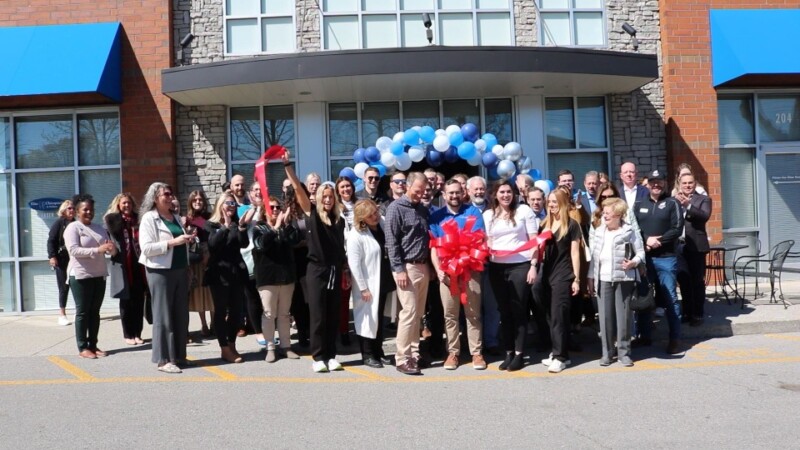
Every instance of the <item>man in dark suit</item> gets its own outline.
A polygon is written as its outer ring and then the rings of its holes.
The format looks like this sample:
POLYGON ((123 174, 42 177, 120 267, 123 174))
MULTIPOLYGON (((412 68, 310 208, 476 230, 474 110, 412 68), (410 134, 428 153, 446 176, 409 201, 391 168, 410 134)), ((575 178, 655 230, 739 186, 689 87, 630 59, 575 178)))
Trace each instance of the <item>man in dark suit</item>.
POLYGON ((598 181, 599 177, 597 171, 590 171, 585 174, 584 181, 584 185, 585 191, 578 191, 578 203, 581 207, 582 213, 586 215, 586 222, 581 224, 584 235, 584 239, 588 244, 591 218, 597 207, 595 200, 599 183, 598 181))
POLYGON ((684 314, 688 315, 690 326, 700 326, 704 320, 704 306, 706 299, 704 278, 706 270, 706 256, 709 251, 709 244, 706 229, 706 224, 712 212, 712 200, 707 196, 696 192, 696 182, 693 174, 683 174, 679 181, 679 191, 674 198, 680 203, 685 222, 683 256, 687 264, 690 286, 685 304, 684 314))
POLYGON ((631 162, 627 162, 621 165, 620 176, 621 182, 618 186, 621 197, 626 200, 630 209, 637 202, 643 201, 649 197, 650 193, 648 189, 638 184, 638 176, 636 166, 631 162))

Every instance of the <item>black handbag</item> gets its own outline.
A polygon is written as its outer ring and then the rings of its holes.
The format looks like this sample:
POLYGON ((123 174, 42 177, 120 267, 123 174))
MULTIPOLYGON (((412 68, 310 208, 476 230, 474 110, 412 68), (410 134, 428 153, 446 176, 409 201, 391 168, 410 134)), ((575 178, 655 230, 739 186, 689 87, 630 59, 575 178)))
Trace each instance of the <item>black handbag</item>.
POLYGON ((656 293, 656 288, 655 284, 650 282, 645 275, 641 275, 637 281, 638 285, 636 290, 630 301, 630 309, 635 312, 647 312, 655 309, 656 305, 655 299, 656 293))

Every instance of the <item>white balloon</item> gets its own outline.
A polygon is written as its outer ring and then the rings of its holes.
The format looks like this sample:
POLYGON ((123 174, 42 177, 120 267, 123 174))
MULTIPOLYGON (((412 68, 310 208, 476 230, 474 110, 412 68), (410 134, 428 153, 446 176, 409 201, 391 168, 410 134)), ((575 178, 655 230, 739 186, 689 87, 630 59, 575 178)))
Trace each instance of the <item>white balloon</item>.
POLYGON ((461 131, 460 127, 454 124, 449 126, 444 130, 446 131, 446 135, 449 136, 454 133, 460 133, 461 131))
POLYGON ((354 167, 354 172, 358 178, 359 178, 363 179, 365 174, 366 169, 370 166, 366 163, 360 162, 362 163, 357 163, 354 167))
POLYGON ((467 161, 470 166, 477 166, 481 164, 482 162, 482 156, 480 152, 476 152, 473 157, 468 160, 467 161))
POLYGON ((438 136, 442 135, 445 136, 447 135, 446 131, 442 129, 438 129, 435 131, 435 135, 438 136))
POLYGON ((508 142, 504 147, 504 153, 505 158, 511 161, 515 161, 519 160, 522 156, 522 151, 521 147, 518 143, 514 142, 508 142))
POLYGON ((538 180, 534 182, 534 186, 540 189, 544 192, 545 196, 549 195, 550 191, 550 187, 548 182, 546 181, 548 180, 538 180))
POLYGON ((386 152, 381 155, 381 159, 380 160, 383 165, 388 168, 394 166, 396 159, 395 155, 390 152, 386 152))
POLYGON ((515 164, 511 161, 507 160, 503 160, 498 163, 497 170, 497 174, 502 178, 506 179, 511 177, 515 174, 516 170, 515 164))
POLYGON ((438 152, 443 152, 447 151, 450 146, 450 139, 446 136, 440 135, 435 138, 433 142, 433 146, 438 152))
POLYGON ((393 142, 403 142, 404 140, 404 132, 402 131, 396 132, 392 139, 393 142))
MULTIPOLYGON (((418 146, 411 146, 408 151, 408 156, 412 162, 418 162, 422 161, 425 157, 425 150, 418 146)), ((398 156, 402 157, 402 154, 398 156)))
POLYGON ((474 144, 477 151, 482 153, 486 150, 487 142, 482 139, 477 139, 474 144))
POLYGON ((402 171, 408 170, 411 166, 412 162, 410 155, 406 153, 402 153, 396 157, 395 167, 399 170, 402 171))
POLYGON ((419 133, 421 131, 422 127, 418 125, 414 126, 411 128, 413 129, 419 133))
POLYGON ((503 160, 504 158, 504 148, 502 145, 498 144, 492 148, 492 152, 496 155, 499 160, 503 160))
POLYGON ((389 137, 383 136, 376 140, 375 147, 379 149, 382 153, 385 152, 389 151, 390 147, 393 142, 389 137))

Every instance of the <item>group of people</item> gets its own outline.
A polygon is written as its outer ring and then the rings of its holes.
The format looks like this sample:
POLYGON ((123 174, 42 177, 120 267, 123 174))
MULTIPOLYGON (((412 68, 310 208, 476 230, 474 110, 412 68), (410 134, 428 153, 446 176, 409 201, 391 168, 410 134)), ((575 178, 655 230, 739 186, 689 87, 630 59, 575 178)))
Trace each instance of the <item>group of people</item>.
POLYGON ((419 374, 439 352, 445 369, 454 370, 462 363, 462 340, 466 342, 473 369, 486 369, 485 353, 502 357, 499 369, 513 371, 523 368, 526 335, 535 327, 537 348, 551 352, 542 362, 552 374, 569 367, 575 327, 599 319, 603 367, 617 361, 624 366, 633 366, 631 346, 652 344, 652 318, 649 312, 632 313, 629 303, 647 279, 657 285, 669 326, 668 353, 680 352, 680 322, 701 325, 703 320, 705 256, 709 249, 705 228, 712 205, 687 165, 680 167, 671 196, 660 171, 648 174, 649 189, 638 183, 635 165, 626 163, 621 166, 619 187, 593 170, 584 176, 584 190, 577 189, 572 172, 560 171, 557 187, 547 194, 527 175, 517 175, 515 182, 500 179, 488 192, 486 179, 458 174, 448 180, 434 170, 389 174, 389 192, 378 189, 382 177, 376 168, 367 168, 361 192, 346 176, 326 183, 315 173, 300 181, 286 152, 282 158, 286 175, 281 196, 262 197, 258 182, 246 188, 243 177, 234 175, 209 212, 207 195, 197 190, 188 195, 188 213, 182 217, 171 185, 152 183, 138 208, 131 194, 118 194, 103 217, 104 227, 94 223, 94 200, 83 194, 63 203, 47 244, 59 286, 62 325, 69 322, 64 312, 68 285, 76 301, 75 330, 80 357, 95 358, 107 355, 96 344, 109 257, 111 296, 119 299, 124 340, 131 345, 140 344, 146 308, 153 326, 152 360, 163 373, 179 373, 186 364, 189 310, 201 313, 203 335, 215 332, 223 360, 233 363, 244 361, 236 346, 246 322, 266 349, 266 362, 300 358, 292 348, 290 330, 293 319, 300 346, 308 346, 314 373, 341 370, 336 341, 348 342, 350 307, 364 365, 377 369, 392 364, 403 374, 419 374), (463 234, 475 237, 476 248, 485 248, 477 267, 461 267, 446 243, 463 234), (386 304, 395 298, 400 307, 396 319, 396 354, 386 355, 383 349, 386 304), (681 284, 683 312, 676 293, 681 284), (212 311, 210 327, 205 320, 205 311, 212 311))

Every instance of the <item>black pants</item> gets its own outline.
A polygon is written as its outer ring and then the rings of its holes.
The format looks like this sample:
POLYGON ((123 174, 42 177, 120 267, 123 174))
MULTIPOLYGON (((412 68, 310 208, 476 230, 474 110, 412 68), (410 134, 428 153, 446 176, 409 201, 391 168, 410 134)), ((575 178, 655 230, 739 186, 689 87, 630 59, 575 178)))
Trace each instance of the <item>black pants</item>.
POLYGON ((243 284, 239 283, 230 286, 218 285, 213 285, 209 286, 211 292, 214 305, 214 309, 212 321, 220 348, 236 342, 237 333, 241 326, 241 316, 236 312, 240 311, 244 303, 244 295, 243 284))
POLYGON ((387 292, 381 292, 379 296, 377 326, 376 336, 375 339, 358 336, 363 360, 372 357, 378 359, 386 356, 383 350, 384 332, 384 328, 383 313, 386 303, 387 292))
POLYGON ((681 291, 684 298, 684 312, 691 318, 699 319, 704 317, 704 306, 706 301, 705 288, 706 258, 706 253, 695 252, 684 250, 683 256, 688 267, 688 286, 681 291))
MULTIPOLYGON (((138 279, 129 285, 128 292, 128 298, 119 298, 119 306, 123 335, 125 339, 141 338, 143 328, 144 308, 144 302, 146 283, 143 279, 138 279)), ((141 270, 138 266, 135 270, 141 270)))
POLYGON ((260 297, 256 284, 255 279, 250 279, 245 283, 243 283, 243 288, 245 301, 248 314, 248 323, 255 334, 262 334, 262 317, 264 312, 260 297))
POLYGON ((526 280, 527 274, 530 269, 530 263, 525 262, 514 264, 507 264, 489 263, 488 267, 490 282, 497 302, 500 315, 500 341, 505 351, 523 352, 528 320, 528 303, 529 287, 526 280))
POLYGON ((310 262, 307 267, 306 277, 307 289, 307 297, 310 315, 310 350, 314 361, 325 361, 335 358, 337 352, 336 345, 339 323, 341 295, 341 267, 321 266, 310 262), (332 280, 331 276, 331 270, 335 272, 332 280))
POLYGON ((306 278, 305 275, 299 278, 295 285, 290 312, 295 322, 298 340, 308 340, 310 333, 310 315, 306 292, 306 278))
POLYGON ((428 328, 431 333, 430 337, 426 339, 427 347, 428 352, 434 357, 438 356, 445 350, 444 331, 444 314, 440 291, 438 278, 434 276, 430 279, 426 301, 425 313, 423 317, 423 323, 428 328))
POLYGON ((551 336, 553 358, 563 361, 569 360, 568 346, 569 347, 571 292, 572 281, 550 281, 543 277, 542 284, 542 299, 544 299, 543 307, 548 308, 550 312, 549 318, 550 338, 551 336))
POLYGON ((67 283, 66 269, 66 265, 62 266, 58 263, 54 268, 56 276, 59 295, 59 306, 62 310, 66 308, 69 291, 70 287, 67 283))
POLYGON ((544 287, 540 273, 535 282, 531 287, 531 295, 530 310, 536 327, 537 341, 537 349, 552 348, 549 321, 550 312, 549 303, 549 299, 545 298, 544 293, 544 287))
POLYGON ((100 318, 100 311, 105 293, 106 282, 104 277, 98 277, 83 279, 77 279, 73 276, 70 276, 69 283, 76 305, 75 323, 76 339, 79 352, 88 349, 93 350, 97 348, 97 337, 99 332, 100 318))

